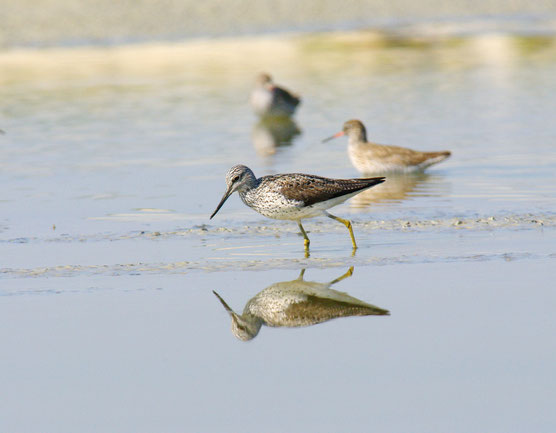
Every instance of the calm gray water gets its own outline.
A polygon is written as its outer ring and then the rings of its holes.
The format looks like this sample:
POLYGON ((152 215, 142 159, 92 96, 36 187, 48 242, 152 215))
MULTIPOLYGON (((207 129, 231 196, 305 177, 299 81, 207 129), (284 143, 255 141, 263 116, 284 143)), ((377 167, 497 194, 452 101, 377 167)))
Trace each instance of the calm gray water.
POLYGON ((398 39, 372 33, 247 39, 97 48, 7 51, 0 54, 0 185, 0 343, 0 430, 9 432, 142 431, 383 431, 462 432, 553 431, 556 424, 552 403, 556 397, 554 332, 556 209, 556 39, 548 37, 523 37, 488 34, 462 38, 398 39), (425 150, 451 149, 453 157, 419 177, 395 179, 336 208, 334 214, 352 219, 360 250, 353 256, 345 227, 326 218, 306 222, 311 240, 311 257, 305 258, 295 222, 266 220, 232 197, 213 220, 207 220, 225 190, 225 171, 236 162, 248 165, 259 175, 282 172, 303 172, 335 177, 358 177, 347 156, 345 139, 320 143, 352 117, 363 120, 373 141, 425 150), (295 279, 304 267, 306 281, 330 282, 354 266, 354 274, 333 287, 391 312, 391 316, 346 318, 300 329, 263 328, 249 344, 236 340, 230 331, 230 318, 210 291, 215 290, 239 313, 250 298, 273 283, 295 279), (304 97, 292 130, 300 130, 289 145, 273 146, 271 133, 256 121, 246 102, 253 78, 259 70, 271 71, 277 80, 304 97))

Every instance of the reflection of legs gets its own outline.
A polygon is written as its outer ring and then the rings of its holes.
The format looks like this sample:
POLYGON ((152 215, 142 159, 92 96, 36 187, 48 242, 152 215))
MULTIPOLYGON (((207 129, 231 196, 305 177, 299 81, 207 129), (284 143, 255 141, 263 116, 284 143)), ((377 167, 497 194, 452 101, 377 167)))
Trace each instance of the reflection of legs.
POLYGON ((352 241, 354 251, 357 247, 354 236, 351 222, 348 220, 343 219, 335 216, 327 212, 325 212, 326 216, 333 219, 338 221, 345 225, 348 228, 350 236, 352 241))
POLYGON ((353 273, 354 269, 353 265, 352 267, 350 267, 346 273, 330 282, 330 285, 332 285, 341 281, 346 278, 350 277, 353 273))
POLYGON ((310 241, 308 237, 306 232, 303 227, 300 220, 298 220, 298 225, 301 232, 304 238, 304 244, 305 248, 308 248, 310 241))

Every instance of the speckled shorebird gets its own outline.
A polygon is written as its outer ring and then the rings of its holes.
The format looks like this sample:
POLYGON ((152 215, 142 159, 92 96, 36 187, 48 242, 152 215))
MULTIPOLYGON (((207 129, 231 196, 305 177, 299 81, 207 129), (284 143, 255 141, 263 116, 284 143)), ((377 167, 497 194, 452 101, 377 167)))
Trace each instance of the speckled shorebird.
POLYGON ((398 146, 383 145, 367 141, 367 136, 365 127, 361 121, 357 120, 349 120, 344 123, 343 130, 323 140, 323 142, 345 135, 349 137, 348 146, 348 154, 351 161, 355 168, 363 174, 395 172, 408 172, 421 171, 432 165, 440 162, 448 158, 452 153, 448 151, 428 152, 422 152, 398 146))
POLYGON ((232 333, 239 339, 245 341, 253 339, 259 332, 262 325, 273 327, 303 327, 318 324, 335 318, 357 316, 382 315, 389 315, 389 311, 364 302, 345 293, 330 289, 330 286, 352 275, 353 268, 350 268, 345 274, 330 282, 326 283, 310 282, 303 279, 304 269, 296 280, 275 283, 260 292, 247 302, 241 315, 234 312, 222 298, 219 294, 213 291, 232 318, 232 333))
POLYGON ((353 179, 333 179, 299 173, 270 175, 257 178, 249 168, 243 165, 236 165, 229 170, 226 176, 227 189, 216 209, 210 217, 212 219, 232 193, 237 191, 245 204, 264 216, 275 219, 296 221, 304 238, 304 244, 307 250, 310 241, 301 223, 302 219, 325 215, 342 223, 348 228, 354 249, 357 248, 352 228, 351 222, 328 213, 327 209, 342 203, 356 194, 384 181, 384 177, 353 179))
POLYGON ((250 102, 255 113, 261 117, 270 116, 292 116, 300 102, 300 97, 291 93, 287 90, 278 86, 273 83, 271 76, 265 73, 261 73, 256 77, 255 86, 250 97, 250 102))

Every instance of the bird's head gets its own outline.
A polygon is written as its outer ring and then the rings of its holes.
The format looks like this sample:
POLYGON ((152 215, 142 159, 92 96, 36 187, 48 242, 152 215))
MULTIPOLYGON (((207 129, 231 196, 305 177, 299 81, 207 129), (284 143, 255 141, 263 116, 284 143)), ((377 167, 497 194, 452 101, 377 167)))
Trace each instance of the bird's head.
POLYGON ((247 167, 243 165, 236 165, 231 168, 226 175, 226 181, 227 189, 216 209, 210 217, 211 220, 220 209, 228 198, 232 194, 236 191, 244 191, 253 188, 256 184, 256 178, 252 171, 247 167))

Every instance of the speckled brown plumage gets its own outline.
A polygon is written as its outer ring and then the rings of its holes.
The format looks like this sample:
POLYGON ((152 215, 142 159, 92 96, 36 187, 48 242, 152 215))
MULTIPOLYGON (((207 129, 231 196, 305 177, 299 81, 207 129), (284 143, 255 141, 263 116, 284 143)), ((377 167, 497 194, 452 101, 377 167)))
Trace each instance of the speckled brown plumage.
POLYGON ((334 179, 298 173, 270 175, 256 178, 254 174, 247 166, 238 165, 231 168, 226 177, 227 191, 217 209, 211 217, 218 211, 223 203, 234 191, 238 192, 243 202, 256 211, 267 217, 277 219, 299 220, 320 215, 327 209, 341 203, 359 192, 384 182, 385 178, 381 177, 358 179, 334 179))
POLYGON ((241 315, 234 312, 218 294, 214 292, 232 318, 232 331, 237 338, 246 341, 256 337, 262 325, 273 327, 301 327, 314 325, 333 319, 352 316, 389 315, 389 311, 367 303, 351 296, 346 293, 337 291, 329 288, 334 284, 352 275, 353 268, 350 268, 345 274, 330 282, 322 283, 307 281, 303 280, 304 269, 296 280, 275 283, 260 292, 247 302, 241 315))
POLYGON ((284 312, 285 319, 280 326, 288 326, 292 327, 307 326, 324 322, 335 318, 357 316, 380 315, 387 315, 388 311, 375 306, 358 304, 356 303, 320 297, 312 295, 306 295, 305 301, 293 303, 286 308, 284 312))
POLYGON ((279 185, 279 191, 283 194, 286 199, 295 201, 302 202, 304 206, 308 206, 362 190, 366 189, 383 182, 385 178, 381 177, 358 179, 331 179, 318 176, 295 173, 289 174, 262 177, 262 183, 271 182, 279 185))
POLYGON ((212 219, 232 193, 237 191, 245 204, 264 216, 275 219, 281 219, 297 221, 307 249, 310 241, 301 224, 302 219, 325 215, 340 222, 346 226, 349 232, 353 247, 357 249, 351 223, 348 221, 330 214, 326 210, 343 202, 358 193, 384 181, 383 177, 360 179, 333 179, 317 176, 297 173, 273 175, 257 178, 249 168, 243 165, 236 165, 229 170, 226 176, 227 189, 216 209, 210 217, 212 219))

